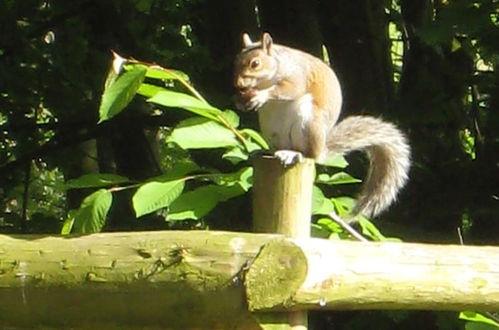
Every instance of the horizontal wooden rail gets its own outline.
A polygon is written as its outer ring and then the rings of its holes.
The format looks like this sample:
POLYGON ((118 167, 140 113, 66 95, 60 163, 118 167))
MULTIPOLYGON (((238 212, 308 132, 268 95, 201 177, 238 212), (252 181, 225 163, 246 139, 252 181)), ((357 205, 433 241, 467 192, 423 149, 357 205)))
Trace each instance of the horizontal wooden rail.
POLYGON ((255 325, 249 311, 272 311, 322 309, 413 309, 498 311, 499 307, 499 247, 438 245, 399 243, 368 243, 314 239, 289 239, 280 235, 206 231, 168 231, 156 232, 107 233, 73 237, 43 236, 0 236, 0 325, 18 327, 36 324, 55 327, 100 324, 145 326, 149 325, 182 328, 244 326, 250 330, 255 325))

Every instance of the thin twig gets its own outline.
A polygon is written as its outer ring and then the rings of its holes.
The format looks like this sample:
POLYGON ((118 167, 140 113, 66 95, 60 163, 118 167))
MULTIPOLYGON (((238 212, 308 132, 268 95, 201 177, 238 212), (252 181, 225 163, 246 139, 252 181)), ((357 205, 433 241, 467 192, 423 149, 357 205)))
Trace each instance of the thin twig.
POLYGON ((334 212, 329 213, 330 218, 336 222, 351 235, 358 240, 364 242, 368 242, 368 240, 359 233, 351 226, 334 212))
POLYGON ((460 245, 464 245, 464 240, 462 234, 461 228, 459 227, 457 227, 457 231, 459 239, 460 245))

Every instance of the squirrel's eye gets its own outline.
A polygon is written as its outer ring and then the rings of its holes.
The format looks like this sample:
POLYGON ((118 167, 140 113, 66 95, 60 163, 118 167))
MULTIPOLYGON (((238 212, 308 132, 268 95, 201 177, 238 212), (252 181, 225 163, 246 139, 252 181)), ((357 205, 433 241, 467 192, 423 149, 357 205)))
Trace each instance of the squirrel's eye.
POLYGON ((255 69, 259 67, 261 63, 262 62, 258 59, 253 59, 250 63, 250 67, 253 69, 255 69))

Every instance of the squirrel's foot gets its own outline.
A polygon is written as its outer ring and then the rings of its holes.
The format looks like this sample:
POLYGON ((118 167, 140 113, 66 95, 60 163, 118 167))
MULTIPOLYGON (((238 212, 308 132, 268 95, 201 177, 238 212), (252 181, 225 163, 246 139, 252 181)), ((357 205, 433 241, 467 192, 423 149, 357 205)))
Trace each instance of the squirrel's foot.
POLYGON ((291 166, 297 163, 301 163, 304 161, 304 157, 302 153, 296 151, 288 150, 279 150, 274 152, 274 156, 280 160, 282 164, 286 167, 291 166))

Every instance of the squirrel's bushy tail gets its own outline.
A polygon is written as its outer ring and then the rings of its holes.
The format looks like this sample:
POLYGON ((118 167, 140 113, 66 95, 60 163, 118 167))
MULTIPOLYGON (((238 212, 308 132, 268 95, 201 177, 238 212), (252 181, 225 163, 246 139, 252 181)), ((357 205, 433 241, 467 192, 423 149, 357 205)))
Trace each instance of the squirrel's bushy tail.
POLYGON ((367 152, 370 160, 370 167, 355 208, 353 214, 362 214, 366 216, 375 216, 385 209, 396 199, 397 193, 406 183, 410 166, 410 148, 404 135, 394 124, 372 117, 366 116, 352 116, 346 118, 333 127, 328 136, 328 148, 331 153, 340 154, 346 154, 352 151, 362 150, 367 152))

